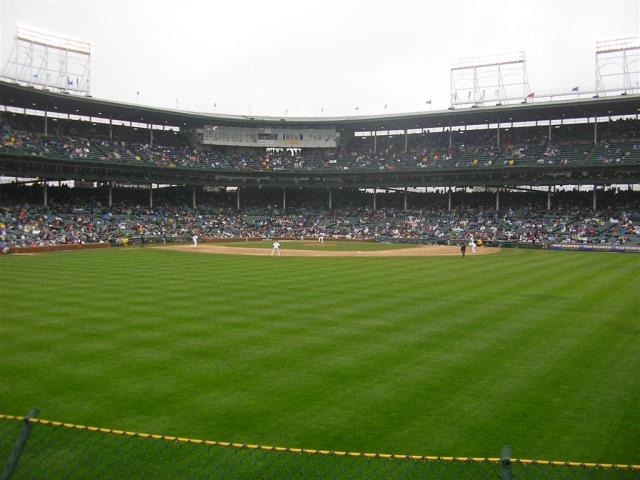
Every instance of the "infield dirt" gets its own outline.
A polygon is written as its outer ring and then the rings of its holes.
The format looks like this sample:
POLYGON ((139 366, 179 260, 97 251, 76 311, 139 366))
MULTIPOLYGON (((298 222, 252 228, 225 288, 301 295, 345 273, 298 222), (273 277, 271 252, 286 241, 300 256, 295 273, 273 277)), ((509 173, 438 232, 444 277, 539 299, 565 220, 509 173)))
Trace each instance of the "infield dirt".
MULTIPOLYGON (((399 249, 360 251, 298 250, 288 241, 286 249, 280 249, 281 256, 296 257, 413 257, 436 256, 461 256, 460 247, 456 246, 424 245, 399 249)), ((203 244, 195 248, 189 245, 182 245, 162 247, 163 249, 186 252, 209 254, 218 254, 264 256, 271 256, 271 248, 259 248, 224 246, 212 244, 203 244)), ((500 252, 500 248, 482 247, 477 250, 477 255, 495 254, 500 252)), ((468 247, 466 256, 474 256, 468 247)))

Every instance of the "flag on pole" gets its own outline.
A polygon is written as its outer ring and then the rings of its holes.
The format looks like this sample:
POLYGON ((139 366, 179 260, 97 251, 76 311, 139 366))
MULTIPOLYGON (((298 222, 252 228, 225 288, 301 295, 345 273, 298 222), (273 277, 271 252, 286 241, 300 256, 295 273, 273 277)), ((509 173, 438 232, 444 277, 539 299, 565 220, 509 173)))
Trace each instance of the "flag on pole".
POLYGON ((527 97, 528 98, 534 98, 535 94, 535 92, 532 92, 528 94, 527 97))
POLYGON ((425 103, 429 105, 433 104, 432 103, 432 100, 430 99, 425 102, 425 103))
POLYGON ((354 110, 359 111, 359 107, 358 106, 354 108, 356 109, 354 110))
POLYGON ((385 103, 384 108, 387 109, 388 105, 386 104, 385 103))
POLYGON ((570 90, 573 92, 577 92, 579 91, 579 87, 577 86, 574 87, 570 90))

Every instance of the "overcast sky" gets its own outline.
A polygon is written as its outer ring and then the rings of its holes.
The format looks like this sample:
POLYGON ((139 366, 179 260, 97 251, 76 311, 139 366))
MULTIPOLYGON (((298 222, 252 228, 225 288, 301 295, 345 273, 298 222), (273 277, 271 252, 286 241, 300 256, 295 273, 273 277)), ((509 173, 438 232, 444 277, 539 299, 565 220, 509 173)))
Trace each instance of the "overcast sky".
POLYGON ((568 90, 577 85, 584 91, 594 89, 594 47, 597 40, 640 34, 640 0, 472 0, 426 1, 411 0, 231 1, 46 1, 0 0, 0 65, 5 65, 11 51, 18 22, 85 40, 92 44, 91 94, 95 97, 135 103, 138 90, 141 104, 174 108, 201 111, 224 113, 263 115, 309 116, 319 116, 323 107, 325 116, 385 113, 384 104, 390 113, 428 110, 426 100, 432 100, 434 110, 449 106, 449 68, 452 60, 471 56, 519 51, 525 51, 530 88, 538 94, 568 90))

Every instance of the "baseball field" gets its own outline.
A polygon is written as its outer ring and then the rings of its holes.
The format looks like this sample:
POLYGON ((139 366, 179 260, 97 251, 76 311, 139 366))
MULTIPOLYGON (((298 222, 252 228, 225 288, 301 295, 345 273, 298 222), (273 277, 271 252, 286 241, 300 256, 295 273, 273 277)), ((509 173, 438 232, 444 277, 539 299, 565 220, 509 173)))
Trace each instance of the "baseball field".
MULTIPOLYGON (((338 450, 468 456, 496 456, 504 443, 512 444, 516 457, 640 464, 640 255, 517 250, 473 256, 292 257, 285 243, 280 259, 267 256, 204 254, 160 248, 127 248, 0 257, 1 286, 0 413, 24 415, 30 407, 39 407, 44 418, 91 425, 207 439, 338 450)), ((363 252, 374 246, 347 247, 363 252)))

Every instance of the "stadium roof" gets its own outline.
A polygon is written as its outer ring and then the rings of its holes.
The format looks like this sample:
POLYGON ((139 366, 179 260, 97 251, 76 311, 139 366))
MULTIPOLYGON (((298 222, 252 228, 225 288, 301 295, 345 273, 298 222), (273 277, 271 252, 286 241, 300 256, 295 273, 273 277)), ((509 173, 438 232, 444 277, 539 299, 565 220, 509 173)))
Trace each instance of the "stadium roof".
POLYGON ((331 117, 281 117, 234 115, 186 111, 160 108, 53 92, 10 82, 0 81, 0 104, 20 108, 54 111, 71 114, 145 123, 200 127, 205 124, 248 126, 263 126, 332 127, 354 130, 385 130, 444 127, 462 125, 515 122, 600 116, 637 115, 640 111, 640 94, 621 95, 613 97, 589 98, 540 102, 527 102, 517 105, 504 105, 392 114, 331 117))

